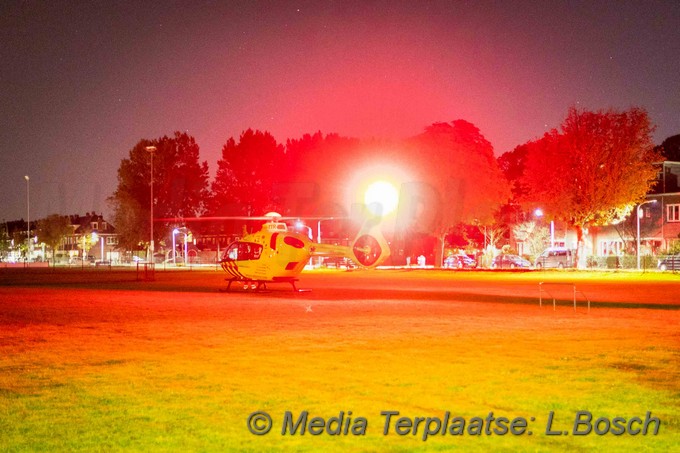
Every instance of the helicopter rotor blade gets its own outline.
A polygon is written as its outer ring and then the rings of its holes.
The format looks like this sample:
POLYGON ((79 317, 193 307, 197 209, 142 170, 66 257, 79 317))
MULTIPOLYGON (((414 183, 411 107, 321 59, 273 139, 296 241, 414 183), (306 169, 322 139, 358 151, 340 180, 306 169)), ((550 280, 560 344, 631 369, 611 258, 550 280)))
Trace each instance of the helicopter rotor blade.
POLYGON ((269 216, 204 216, 202 217, 181 217, 159 218, 154 218, 154 222, 185 222, 189 221, 193 222, 208 221, 240 220, 267 221, 282 221, 305 220, 319 220, 323 221, 328 220, 339 220, 346 219, 349 217, 337 216, 281 216, 277 217, 269 216))

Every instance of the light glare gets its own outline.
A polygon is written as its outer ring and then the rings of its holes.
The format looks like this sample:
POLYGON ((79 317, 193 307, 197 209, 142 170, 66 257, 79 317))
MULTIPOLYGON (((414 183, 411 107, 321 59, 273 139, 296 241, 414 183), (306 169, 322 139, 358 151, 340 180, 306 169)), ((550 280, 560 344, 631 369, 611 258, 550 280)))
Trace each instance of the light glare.
POLYGON ((397 188, 392 184, 386 181, 377 181, 370 184, 366 190, 364 197, 364 202, 372 213, 376 215, 387 215, 394 211, 397 208, 399 200, 399 194, 397 188))

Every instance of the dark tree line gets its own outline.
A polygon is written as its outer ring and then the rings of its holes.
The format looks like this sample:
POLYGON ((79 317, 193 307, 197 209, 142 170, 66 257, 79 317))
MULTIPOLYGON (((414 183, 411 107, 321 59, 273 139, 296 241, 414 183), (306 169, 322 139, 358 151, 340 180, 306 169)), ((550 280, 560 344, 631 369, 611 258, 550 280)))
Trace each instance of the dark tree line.
MULTIPOLYGON (((644 196, 649 178, 651 162, 662 158, 650 143, 652 127, 644 110, 590 112, 571 109, 560 130, 553 130, 540 139, 523 144, 496 159, 493 148, 475 125, 462 120, 430 125, 421 134, 399 141, 363 140, 318 132, 280 143, 268 132, 248 129, 237 139, 230 137, 223 146, 214 181, 208 182, 208 163, 199 161, 199 149, 193 137, 177 132, 171 137, 140 141, 122 161, 118 173, 118 187, 110 199, 114 212, 113 221, 120 235, 121 245, 128 248, 141 247, 148 243, 150 197, 150 156, 146 146, 154 146, 154 216, 158 219, 187 218, 198 216, 258 216, 273 210, 289 216, 349 215, 345 191, 358 169, 378 163, 394 165, 406 170, 410 179, 402 185, 395 234, 403 239, 425 236, 480 239, 470 228, 498 224, 503 206, 541 204, 553 217, 562 216, 578 229, 590 224, 606 223, 616 216, 625 216, 629 206, 644 196)), ((156 221, 155 240, 167 238, 173 222, 156 221)), ((671 137, 662 145, 667 157, 671 156, 677 140, 671 137)))
MULTIPOLYGON (((151 200, 150 196, 151 166, 151 152, 146 148, 154 146, 153 157, 154 218, 162 219, 193 217, 202 214, 205 210, 209 199, 208 182, 208 162, 199 162, 199 148, 193 137, 185 133, 176 132, 172 137, 165 136, 155 140, 140 140, 129 153, 129 157, 122 160, 118 172, 118 187, 109 200, 113 210, 113 222, 119 234, 119 242, 122 247, 129 249, 139 249, 149 242, 151 200)), ((174 222, 166 221, 154 223, 154 242, 168 237, 170 229, 174 222)))

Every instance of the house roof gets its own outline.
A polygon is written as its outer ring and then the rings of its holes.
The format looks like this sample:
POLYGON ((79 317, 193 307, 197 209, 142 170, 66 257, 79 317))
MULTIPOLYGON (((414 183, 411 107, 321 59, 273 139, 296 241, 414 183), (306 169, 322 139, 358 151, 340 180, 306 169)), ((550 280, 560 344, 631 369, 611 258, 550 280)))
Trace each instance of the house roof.
POLYGON ((103 216, 103 214, 91 213, 89 212, 84 215, 70 215, 69 217, 74 228, 74 234, 86 234, 95 230, 98 234, 115 234, 115 229, 103 216), (92 224, 96 222, 96 229, 92 224))

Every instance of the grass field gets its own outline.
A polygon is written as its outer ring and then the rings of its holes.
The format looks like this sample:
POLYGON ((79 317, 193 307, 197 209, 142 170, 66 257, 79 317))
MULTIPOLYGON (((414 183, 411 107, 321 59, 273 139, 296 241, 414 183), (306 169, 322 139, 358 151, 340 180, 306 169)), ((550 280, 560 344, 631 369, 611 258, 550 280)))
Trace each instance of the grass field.
POLYGON ((601 450, 618 451, 680 451, 680 277, 675 275, 623 273, 601 274, 558 272, 549 273, 413 272, 314 272, 302 275, 302 286, 312 288, 312 293, 294 294, 284 285, 262 294, 219 294, 225 275, 211 271, 157 272, 155 282, 139 282, 131 272, 32 270, 0 273, 0 451, 67 451, 120 450, 153 451, 301 450, 410 451, 414 450, 517 451, 601 450), (427 422, 434 429, 437 420, 423 421, 414 434, 397 435, 395 425, 396 417, 445 419, 447 411, 471 424, 474 417, 524 418, 528 425, 523 434, 432 435, 422 440, 427 422), (589 411, 595 417, 645 418, 647 412, 661 421, 658 435, 572 435, 576 412, 589 411), (287 410, 296 421, 303 411, 326 420, 344 417, 330 426, 366 422, 365 435, 281 434, 287 410), (247 419, 255 410, 269 413, 274 428, 260 437, 248 431, 247 419), (553 286, 559 305, 538 307, 539 281, 569 284, 553 286), (588 314, 581 298, 576 313, 569 307, 573 283, 594 303, 588 314), (396 411, 386 436, 381 411, 396 411), (547 435, 546 428, 552 412, 551 431, 569 432, 565 435, 547 435))

